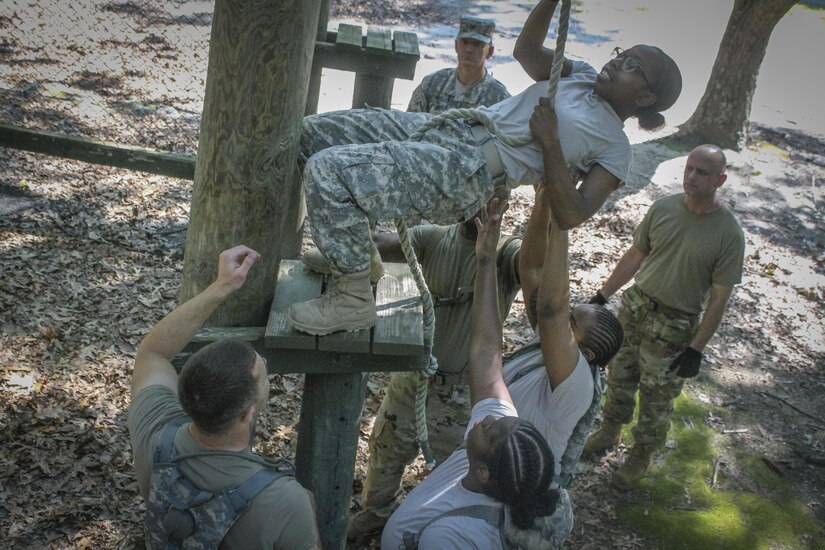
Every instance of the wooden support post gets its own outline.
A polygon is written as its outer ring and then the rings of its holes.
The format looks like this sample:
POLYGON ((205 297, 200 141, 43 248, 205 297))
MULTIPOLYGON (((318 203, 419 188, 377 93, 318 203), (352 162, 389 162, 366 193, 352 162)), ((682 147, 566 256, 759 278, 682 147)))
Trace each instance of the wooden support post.
MULTIPOLYGON (((302 177, 296 165, 293 185, 299 195, 296 207, 288 210, 284 222, 284 229, 280 245, 280 258, 297 258, 300 254, 303 237, 306 212, 306 206, 304 197, 302 177)), ((318 63, 313 62, 310 76, 305 109, 305 116, 317 113, 320 94, 322 71, 323 67, 318 63)), ((329 0, 321 0, 319 19, 315 42, 322 42, 326 40, 329 15, 329 0)))
POLYGON ((263 256, 242 289, 221 306, 208 321, 211 326, 260 326, 266 323, 277 271, 288 212, 298 207, 300 197, 294 177, 301 123, 304 111, 321 0, 217 0, 214 11, 205 97, 185 254, 180 303, 199 293, 214 280, 218 255, 222 250, 238 244, 245 244, 259 251, 263 256))
MULTIPOLYGON (((323 65, 314 62, 311 71, 310 79, 305 110, 305 115, 309 115, 317 113, 320 94, 320 89, 323 65)), ((329 20, 329 0, 321 0, 318 26, 316 34, 316 42, 324 42, 327 40, 327 28, 329 20)))
MULTIPOLYGON (((322 547, 326 550, 343 550, 345 546, 360 419, 367 379, 367 374, 307 374, 305 380, 296 456, 296 478, 306 488, 315 494, 322 547)), ((346 364, 345 369, 352 369, 357 356, 341 353, 338 360, 346 364)))
POLYGON ((379 107, 389 109, 391 104, 394 80, 388 78, 362 74, 357 74, 355 80, 352 108, 379 107))

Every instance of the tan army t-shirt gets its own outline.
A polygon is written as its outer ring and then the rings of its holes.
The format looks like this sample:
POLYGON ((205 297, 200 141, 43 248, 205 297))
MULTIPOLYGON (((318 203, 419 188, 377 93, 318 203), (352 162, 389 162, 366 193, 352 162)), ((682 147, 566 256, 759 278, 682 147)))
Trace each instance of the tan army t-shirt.
MULTIPOLYGON (((410 231, 411 241, 422 268, 423 274, 435 302, 436 328, 433 353, 438 359, 440 373, 458 373, 466 370, 469 352, 470 320, 476 268, 475 243, 461 236, 459 223, 451 226, 425 225, 415 227, 410 231)), ((506 318, 513 300, 520 287, 517 268, 518 254, 522 240, 501 238, 497 252, 499 306, 502 320, 506 318)))
MULTIPOLYGON (((282 477, 271 484, 254 498, 224 538, 222 549, 250 550, 255 549, 300 550, 311 548, 315 545, 314 515, 307 491, 293 477, 282 477)), ((139 487, 145 501, 148 497, 152 458, 162 428, 171 420, 184 414, 176 394, 166 386, 154 385, 143 389, 134 397, 129 412, 128 423, 139 487)), ((181 469, 185 476, 198 486, 209 491, 217 491, 240 484, 264 467, 254 462, 231 456, 210 456, 182 460, 181 469)), ((178 431, 175 440, 175 449, 180 454, 207 451, 193 440, 188 430, 188 424, 184 424, 178 431)))

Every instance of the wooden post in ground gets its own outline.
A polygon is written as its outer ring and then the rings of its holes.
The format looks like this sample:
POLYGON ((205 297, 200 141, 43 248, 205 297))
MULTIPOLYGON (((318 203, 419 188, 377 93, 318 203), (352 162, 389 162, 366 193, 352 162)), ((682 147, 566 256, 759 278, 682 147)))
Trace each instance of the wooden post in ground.
POLYGON ((222 250, 238 244, 246 244, 262 253, 261 261, 251 272, 245 287, 218 309, 208 323, 214 326, 252 326, 266 323, 281 254, 280 247, 289 211, 298 208, 299 194, 294 176, 301 121, 304 111, 321 0, 217 0, 214 9, 205 97, 184 262, 180 303, 198 294, 215 279, 216 258, 222 250))
MULTIPOLYGON (((315 494, 321 542, 324 549, 335 550, 344 550, 352 491, 353 474, 356 458, 359 426, 368 374, 347 372, 340 374, 307 374, 305 379, 296 456, 296 479, 315 494)), ((358 357, 352 354, 330 354, 330 365, 340 366, 344 370, 358 369, 358 357)))

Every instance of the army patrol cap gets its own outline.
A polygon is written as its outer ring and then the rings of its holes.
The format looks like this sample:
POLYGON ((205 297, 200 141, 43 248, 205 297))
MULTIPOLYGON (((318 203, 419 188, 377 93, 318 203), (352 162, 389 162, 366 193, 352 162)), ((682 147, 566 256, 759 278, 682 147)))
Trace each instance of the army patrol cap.
POLYGON ((495 22, 492 20, 469 16, 465 16, 460 19, 460 27, 459 32, 456 38, 461 39, 465 38, 478 40, 483 43, 488 44, 492 42, 492 36, 495 29, 495 22))

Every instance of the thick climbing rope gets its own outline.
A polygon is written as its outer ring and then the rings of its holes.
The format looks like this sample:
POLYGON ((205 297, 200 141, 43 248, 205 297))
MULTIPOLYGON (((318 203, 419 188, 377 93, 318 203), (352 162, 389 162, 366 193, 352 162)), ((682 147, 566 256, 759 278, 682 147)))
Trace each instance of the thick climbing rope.
MULTIPOLYGON (((404 255, 422 298, 423 314, 424 344, 430 356, 428 366, 419 372, 415 398, 416 434, 427 468, 432 469, 436 464, 429 445, 426 412, 427 390, 429 379, 437 370, 437 362, 432 353, 432 348, 435 326, 434 305, 409 238, 406 222, 402 217, 395 221, 404 255)), ((510 136, 500 131, 497 126, 484 112, 474 109, 451 109, 432 118, 416 130, 410 137, 410 141, 418 141, 430 130, 450 120, 465 120, 483 124, 490 134, 507 145, 516 147, 526 145, 534 139, 529 129, 525 134, 518 136, 510 136)), ((559 25, 553 62, 549 79, 547 96, 553 105, 563 67, 565 42, 567 38, 571 0, 562 0, 559 18, 559 25)))

